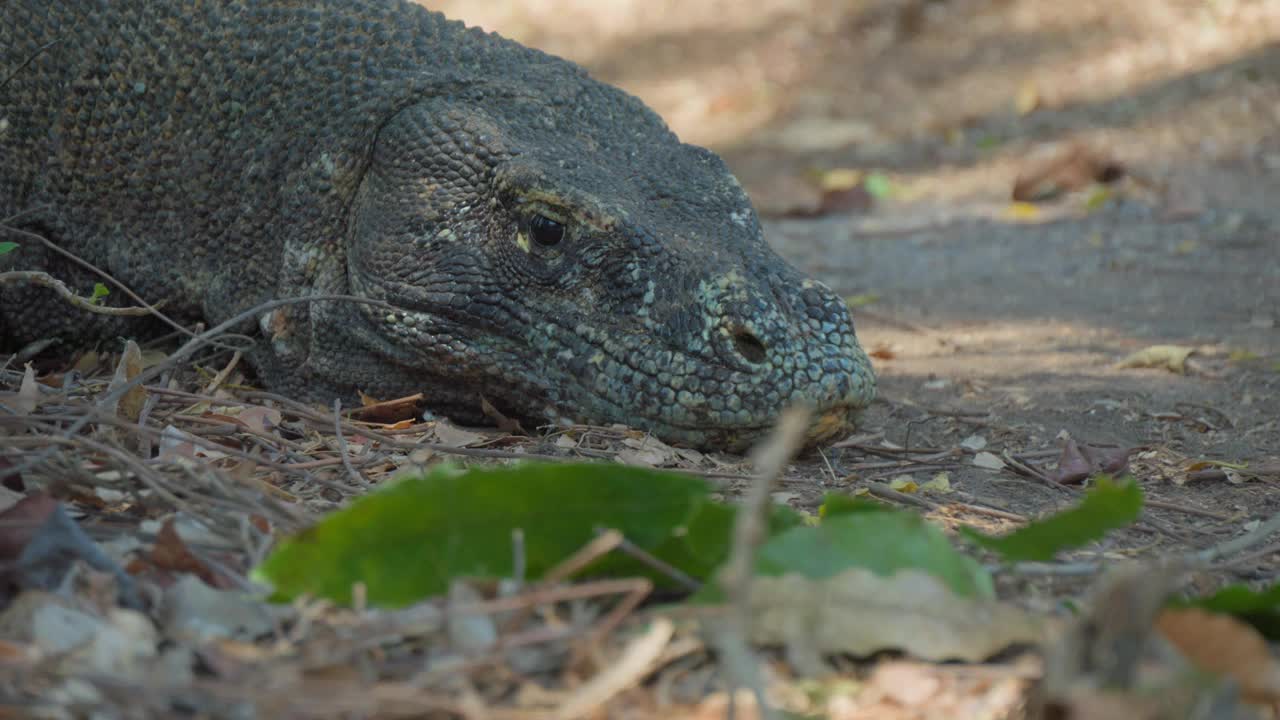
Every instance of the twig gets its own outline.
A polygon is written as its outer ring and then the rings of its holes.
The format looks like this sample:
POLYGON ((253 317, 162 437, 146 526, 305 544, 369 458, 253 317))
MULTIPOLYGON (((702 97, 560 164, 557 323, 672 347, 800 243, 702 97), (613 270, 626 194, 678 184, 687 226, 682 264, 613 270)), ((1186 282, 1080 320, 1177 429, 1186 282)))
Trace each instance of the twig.
POLYGON ((887 485, 877 482, 867 482, 865 485, 872 496, 882 499, 907 505, 912 505, 930 511, 938 509, 939 505, 920 497, 895 490, 887 485))
POLYGON ((1144 504, 1149 507, 1211 518, 1225 522, 1229 522, 1235 519, 1234 516, 1222 513, 1177 503, 1148 498, 1144 500, 1144 504))
POLYGON ((1034 478, 1042 484, 1070 495, 1077 495, 1078 491, 1054 480, 1042 471, 1029 464, 1019 460, 1009 453, 1003 453, 1002 459, 1008 467, 1021 474, 1034 478))
POLYGON ((75 294, 60 280, 44 272, 38 271, 7 271, 0 274, 0 284, 22 282, 52 289, 63 299, 76 308, 97 314, 109 316, 127 316, 134 317, 150 315, 151 311, 145 307, 121 307, 101 305, 90 299, 75 294))
POLYGON ((610 699, 627 688, 636 684, 654 668, 673 636, 675 627, 668 618, 658 618, 646 633, 629 643, 619 658, 605 669, 574 690, 551 716, 557 720, 567 720, 583 717, 590 717, 610 699))
POLYGON ((345 438, 342 431, 341 412, 341 399, 335 398, 333 403, 334 429, 339 454, 342 460, 343 465, 354 484, 358 487, 368 488, 370 484, 367 479, 356 470, 352 463, 345 438))
POLYGON ((242 350, 235 350, 229 362, 221 369, 204 389, 204 393, 211 396, 226 380, 242 358, 242 350))
POLYGON ((1100 563, 1090 562, 1062 563, 1058 564, 1031 562, 1022 562, 1007 566, 988 566, 989 571, 998 572, 1004 570, 1013 572, 1020 575, 1035 576, 1053 576, 1074 577, 1094 575, 1100 571, 1102 567, 1100 563))
POLYGON ((1209 567, 1214 570, 1221 570, 1241 565, 1268 555, 1280 553, 1280 543, 1275 543, 1237 557, 1214 563, 1209 567))
MULTIPOLYGON (((702 583, 684 572, 641 548, 623 536, 621 536, 616 549, 621 552, 630 556, 650 568, 665 575, 691 592, 696 592, 701 589, 702 583)), ((612 532, 612 531, 598 531, 596 532, 612 532)))
MULTIPOLYGON (((98 398, 98 402, 63 431, 63 437, 68 439, 73 437, 100 416, 103 409, 114 406, 127 392, 158 377, 168 370, 177 366, 210 341, 228 330, 260 314, 280 307, 324 301, 340 301, 367 304, 390 309, 391 305, 382 300, 348 295, 320 295, 300 298, 285 298, 268 301, 243 311, 214 327, 195 336, 162 362, 143 370, 130 380, 107 392, 98 398)), ((28 471, 47 458, 53 451, 51 446, 49 450, 24 463, 0 469, 0 480, 28 471)))
POLYGON ((771 720, 778 715, 767 701, 760 678, 758 664, 747 640, 752 619, 750 597, 752 572, 756 550, 766 537, 771 488, 801 445, 810 422, 810 412, 804 408, 793 408, 784 412, 769 438, 752 453, 752 463, 758 473, 738 511, 733 530, 733 543, 729 559, 718 578, 730 602, 730 609, 717 636, 730 682, 729 692, 731 716, 735 694, 738 687, 748 688, 754 693, 760 715, 771 720))
MULTIPOLYGON (((108 272, 58 245, 40 234, 5 224, 0 224, 0 230, 37 241, 50 250, 90 273, 98 276, 117 288, 128 298, 146 311, 140 314, 151 314, 184 336, 194 338, 197 334, 160 311, 158 306, 147 302, 127 285, 108 272)), ((227 350, 235 350, 235 347, 211 340, 210 344, 227 350)))
POLYGON ((1280 513, 1276 513, 1252 531, 1248 532, 1243 535, 1193 554, 1188 559, 1193 564, 1207 565, 1221 559, 1225 556, 1236 553, 1262 543, 1272 534, 1280 531, 1280 513))

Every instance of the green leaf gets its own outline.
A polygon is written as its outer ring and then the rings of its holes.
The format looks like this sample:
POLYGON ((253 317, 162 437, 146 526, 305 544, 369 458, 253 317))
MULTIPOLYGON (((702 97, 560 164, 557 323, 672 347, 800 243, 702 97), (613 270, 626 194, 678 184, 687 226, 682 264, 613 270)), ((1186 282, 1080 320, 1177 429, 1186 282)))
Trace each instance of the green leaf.
POLYGON ((844 298, 847 305, 851 308, 858 308, 867 306, 878 302, 882 297, 876 293, 863 293, 858 295, 847 296, 844 298))
POLYGON ((99 282, 94 285, 92 294, 90 298, 90 303, 97 303, 102 298, 110 294, 110 291, 105 284, 99 282))
MULTIPOLYGON (((735 509, 708 499, 709 485, 701 479, 678 473, 607 464, 527 464, 508 467, 440 468, 422 476, 409 477, 362 498, 281 545, 253 573, 273 586, 278 600, 308 593, 347 604, 353 583, 363 582, 371 603, 390 607, 407 604, 445 591, 451 580, 460 577, 510 577, 512 572, 512 531, 521 528, 528 579, 536 579, 592 539, 597 528, 619 529, 629 541, 695 578, 704 579, 727 558, 735 509)), ((588 567, 588 575, 645 575, 666 586, 672 582, 621 553, 613 553, 588 567)), ((779 511, 773 520, 779 530, 799 522, 794 512, 779 511)))
POLYGON ((829 492, 824 496, 823 501, 819 509, 819 515, 823 518, 829 518, 844 514, 849 514, 859 512, 871 512, 882 511, 887 508, 884 504, 877 501, 838 492, 829 492))
POLYGON ((935 576, 960 596, 994 598, 993 583, 988 573, 974 560, 956 551, 941 530, 916 514, 865 502, 840 503, 837 509, 830 498, 824 504, 824 520, 816 527, 794 527, 775 536, 762 545, 757 556, 757 573, 764 575, 781 575, 794 572, 815 579, 831 577, 849 568, 866 568, 880 575, 889 576, 903 569, 917 569, 935 576))
POLYGON ((1170 605, 1177 607, 1196 607, 1215 612, 1229 614, 1247 622, 1272 641, 1280 640, 1280 582, 1259 592, 1243 585, 1235 585, 1224 587, 1209 597, 1171 601, 1170 605))
POLYGON ((0 244, 0 255, 6 254, 18 248, 20 244, 10 241, 2 241, 0 244))
POLYGON ((1105 207, 1112 197, 1111 189, 1104 185, 1095 183, 1085 201, 1085 208, 1087 212, 1095 212, 1105 207))
POLYGON ((1117 483, 1107 476, 1098 476, 1092 488, 1077 507, 1067 510, 1003 536, 987 536, 968 528, 961 528, 961 532, 968 538, 980 545, 998 553, 1007 561, 1048 561, 1059 551, 1081 546, 1101 538, 1109 531, 1129 525, 1139 517, 1143 503, 1143 492, 1131 476, 1117 483))
POLYGON ((866 192, 875 198, 881 200, 889 198, 894 192, 894 186, 892 182, 886 175, 877 172, 873 172, 866 177, 863 184, 866 192))

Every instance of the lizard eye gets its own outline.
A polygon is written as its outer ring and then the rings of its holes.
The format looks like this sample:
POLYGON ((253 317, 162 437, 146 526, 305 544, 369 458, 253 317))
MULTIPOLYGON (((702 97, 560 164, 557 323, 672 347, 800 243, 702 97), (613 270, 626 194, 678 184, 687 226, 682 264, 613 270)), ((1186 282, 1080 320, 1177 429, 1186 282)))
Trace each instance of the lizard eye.
POLYGON ((529 233, 534 242, 542 246, 553 246, 557 244, 563 239, 565 232, 565 225, 539 214, 533 214, 529 220, 529 233))

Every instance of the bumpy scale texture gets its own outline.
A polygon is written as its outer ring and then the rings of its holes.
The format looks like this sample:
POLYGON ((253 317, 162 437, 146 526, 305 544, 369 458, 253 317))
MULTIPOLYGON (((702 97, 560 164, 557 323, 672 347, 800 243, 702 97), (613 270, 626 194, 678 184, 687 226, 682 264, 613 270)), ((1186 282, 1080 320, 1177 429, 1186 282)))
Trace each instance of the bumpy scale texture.
MULTIPOLYGON (((577 66, 398 0, 3 0, 0 14, 0 219, 45 236, 112 274, 175 317, 217 323, 273 298, 342 293, 384 300, 396 309, 329 300, 295 305, 260 316, 251 360, 266 386, 319 402, 364 393, 385 399, 424 391, 432 408, 466 422, 482 421, 481 397, 509 416, 540 422, 624 423, 691 446, 742 448, 764 433, 787 404, 805 403, 820 413, 814 441, 845 431, 874 394, 874 377, 841 297, 788 265, 768 247, 748 197, 716 154, 681 142, 638 99, 591 79, 577 66)), ((50 336, 77 342, 155 330, 155 321, 109 319, 73 309, 44 288, 0 285, 0 325, 7 347, 50 336)), ((85 294, 98 279, 26 238, 0 233, 22 247, 0 257, 0 269, 45 269, 85 294)))

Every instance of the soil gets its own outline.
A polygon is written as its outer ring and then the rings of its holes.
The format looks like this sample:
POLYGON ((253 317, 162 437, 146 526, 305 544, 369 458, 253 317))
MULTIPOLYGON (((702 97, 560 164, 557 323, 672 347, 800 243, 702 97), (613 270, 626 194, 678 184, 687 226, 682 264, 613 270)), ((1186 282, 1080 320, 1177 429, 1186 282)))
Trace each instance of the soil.
MULTIPOLYGON (((1038 467, 1051 475, 1064 431, 1081 444, 1135 449, 1129 466, 1154 504, 1141 523, 1082 556, 1111 558, 1178 553, 1219 543, 1280 509, 1279 474, 1202 473, 1198 460, 1269 466, 1280 460, 1280 168, 1280 4, 1268 2, 933 0, 772 0, 757 3, 618 0, 508 0, 479 4, 459 0, 428 3, 452 16, 572 59, 648 101, 683 138, 720 151, 751 192, 778 251, 852 299, 863 345, 873 351, 883 393, 866 417, 864 442, 948 449, 977 434, 993 453, 1039 453, 1038 467), (1033 205, 1012 203, 1014 182, 1041 169, 1053 176, 1081 155, 1118 169, 1123 178, 1106 186, 1062 180, 1068 193, 1033 205), (1195 348, 1183 370, 1119 367, 1127 355, 1155 344, 1195 348), (845 171, 876 176, 889 191, 823 194, 822 181, 845 171)), ((956 498, 1031 518, 1073 502, 1076 493, 1019 474, 976 467, 966 458, 946 468, 954 495, 923 495, 939 520, 955 522, 946 504, 956 498)), ((905 465, 868 471, 864 453, 838 449, 798 462, 782 497, 811 509, 825 492, 908 475, 923 483, 936 471, 905 465)), ((1280 570, 1280 551, 1228 566, 1208 583, 1274 578, 1280 570)), ((967 524, 1000 525, 959 511, 967 524)))

